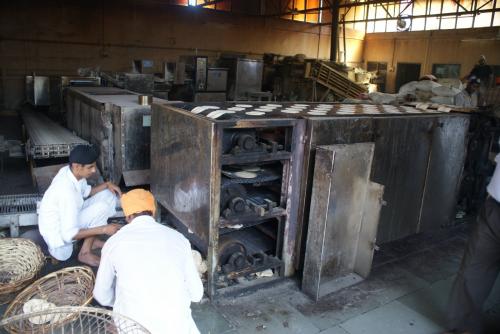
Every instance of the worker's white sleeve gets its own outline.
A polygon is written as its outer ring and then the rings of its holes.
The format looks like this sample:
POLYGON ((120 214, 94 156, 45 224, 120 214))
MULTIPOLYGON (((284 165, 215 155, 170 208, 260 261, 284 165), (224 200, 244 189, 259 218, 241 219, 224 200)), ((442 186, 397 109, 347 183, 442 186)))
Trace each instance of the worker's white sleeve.
POLYGON ((202 300, 203 294, 203 285, 198 272, 195 265, 191 249, 189 242, 186 241, 187 245, 186 249, 187 251, 185 267, 185 278, 187 286, 190 296, 192 302, 198 302, 202 300))
POLYGON ((464 97, 462 92, 461 92, 456 95, 455 94, 454 101, 454 105, 459 106, 465 107, 465 102, 464 97))
POLYGON ((470 107, 473 107, 474 108, 478 106, 478 95, 479 94, 475 93, 471 96, 471 103, 470 107))
POLYGON ((100 263, 93 292, 94 297, 101 305, 106 306, 113 307, 115 300, 115 295, 116 277, 114 268, 111 260, 111 256, 108 248, 106 244, 105 244, 102 250, 100 263))
POLYGON ((76 200, 71 196, 60 196, 59 203, 58 203, 60 215, 60 234, 62 239, 64 243, 58 246, 51 244, 50 247, 52 248, 56 248, 61 246, 72 242, 75 235, 79 232, 80 228, 78 223, 78 219, 79 213, 77 207, 76 200))
POLYGON ((89 185, 88 184, 84 178, 83 181, 81 188, 82 193, 82 197, 85 198, 89 197, 90 193, 92 189, 93 188, 89 185))

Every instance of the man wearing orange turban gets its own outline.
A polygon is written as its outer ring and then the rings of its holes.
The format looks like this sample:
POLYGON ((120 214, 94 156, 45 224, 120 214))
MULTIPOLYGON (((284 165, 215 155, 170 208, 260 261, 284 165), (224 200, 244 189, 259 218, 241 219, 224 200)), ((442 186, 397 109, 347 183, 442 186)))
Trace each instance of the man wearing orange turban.
POLYGON ((190 306, 191 302, 199 302, 203 295, 203 286, 193 260, 190 243, 182 234, 153 220, 156 210, 154 197, 150 192, 142 189, 135 189, 121 196, 121 205, 126 217, 127 225, 121 229, 106 242, 102 250, 101 262, 97 275, 94 291, 94 297, 101 305, 112 306, 113 310, 138 322, 152 333, 200 334, 192 318, 190 306))

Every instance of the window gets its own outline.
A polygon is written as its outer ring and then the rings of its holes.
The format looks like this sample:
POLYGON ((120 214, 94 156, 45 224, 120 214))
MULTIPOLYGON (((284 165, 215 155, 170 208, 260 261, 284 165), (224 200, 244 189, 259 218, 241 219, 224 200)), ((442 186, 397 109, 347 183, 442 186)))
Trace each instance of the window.
POLYGON ((459 78, 460 76, 460 64, 433 64, 432 70, 432 74, 438 78, 459 78))

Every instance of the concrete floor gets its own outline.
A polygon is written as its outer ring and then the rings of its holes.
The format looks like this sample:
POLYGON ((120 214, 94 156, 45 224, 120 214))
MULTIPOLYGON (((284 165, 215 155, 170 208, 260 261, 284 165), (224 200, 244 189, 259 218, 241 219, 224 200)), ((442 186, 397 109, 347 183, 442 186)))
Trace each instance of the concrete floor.
MULTIPOLYGON (((284 280, 269 288, 258 290, 246 296, 221 298, 211 303, 207 301, 192 306, 193 315, 201 333, 222 334, 250 333, 359 334, 426 334, 439 333, 444 330, 447 298, 461 259, 469 230, 469 224, 464 223, 432 234, 421 234, 383 245, 375 255, 373 270, 368 280, 326 296, 316 303, 300 292, 297 280, 284 280)), ((28 168, 24 160, 7 159, 4 172, 0 176, 0 193, 28 193, 34 191, 28 168)), ((488 329, 487 333, 500 333, 500 277, 485 307, 485 319, 488 329)), ((0 114, 0 134, 4 134, 7 139, 18 139, 20 123, 16 116, 0 114)), ((69 265, 78 265, 75 260, 55 267, 48 264, 43 270, 42 275, 69 265)), ((0 318, 7 307, 3 304, 0 308, 0 318)))
MULTIPOLYGON (((193 316, 202 334, 290 333, 299 334, 433 334, 441 333, 445 328, 446 305, 450 289, 459 266, 469 230, 469 224, 462 224, 433 235, 423 234, 412 236, 402 240, 382 245, 380 250, 375 255, 373 271, 367 280, 324 297, 315 303, 299 290, 297 281, 292 279, 283 280, 270 287, 258 290, 244 296, 224 297, 212 302, 205 299, 201 304, 192 304, 193 316)), ((485 322, 487 326, 486 334, 500 334, 500 276, 485 306, 485 322)), ((67 266, 79 265, 74 259, 65 264, 61 263, 56 266, 46 265, 40 275, 44 275, 67 266)), ((0 318, 7 306, 0 305, 0 318)))
MULTIPOLYGON (((468 226, 464 224, 441 232, 433 236, 422 234, 384 245, 376 255, 373 272, 367 280, 324 297, 315 303, 299 291, 294 281, 286 281, 274 287, 256 292, 248 296, 236 298, 224 298, 213 303, 206 303, 193 306, 193 314, 201 333, 222 334, 245 333, 364 334, 429 334, 442 332, 445 328, 446 305, 450 289, 459 266, 468 233, 468 226)), ((487 333, 500 333, 500 276, 492 293, 485 306, 485 320, 487 324, 487 333)))

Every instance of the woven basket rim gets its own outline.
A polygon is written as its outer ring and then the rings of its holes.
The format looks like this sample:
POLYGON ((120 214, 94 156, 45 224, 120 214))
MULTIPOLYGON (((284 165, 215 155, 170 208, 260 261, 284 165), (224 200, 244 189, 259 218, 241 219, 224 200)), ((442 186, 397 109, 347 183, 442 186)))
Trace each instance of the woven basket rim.
MULTIPOLYGON (((24 277, 15 281, 4 283, 0 283, 0 295, 6 295, 20 290, 24 287, 35 278, 43 267, 45 263, 45 257, 39 245, 38 245, 29 239, 23 238, 0 238, 0 255, 2 252, 2 248, 7 245, 12 245, 21 246, 34 250, 35 256, 29 258, 33 260, 39 260, 35 263, 34 270, 28 271, 24 273, 24 277)), ((8 247, 10 251, 12 247, 8 247)))
POLYGON ((46 315, 50 314, 65 313, 92 314, 100 315, 104 315, 108 316, 112 318, 117 317, 124 320, 129 321, 132 323, 145 333, 145 334, 150 333, 146 328, 136 321, 127 316, 125 316, 119 313, 102 308, 95 307, 81 306, 63 306, 49 309, 42 311, 33 312, 16 315, 0 320, 0 327, 9 325, 9 323, 16 322, 20 320, 33 317, 46 315))
MULTIPOLYGON (((22 291, 12 300, 7 308, 4 313, 2 318, 4 319, 8 317, 12 311, 24 298, 27 295, 31 292, 31 287, 36 286, 57 276, 64 273, 79 271, 83 271, 91 277, 93 284, 95 284, 95 277, 94 273, 90 267, 86 266, 75 266, 71 267, 68 267, 55 271, 44 276, 35 281, 28 286, 22 291)), ((93 298, 93 294, 90 294, 89 298, 85 300, 81 306, 86 306, 91 302, 93 298)))

